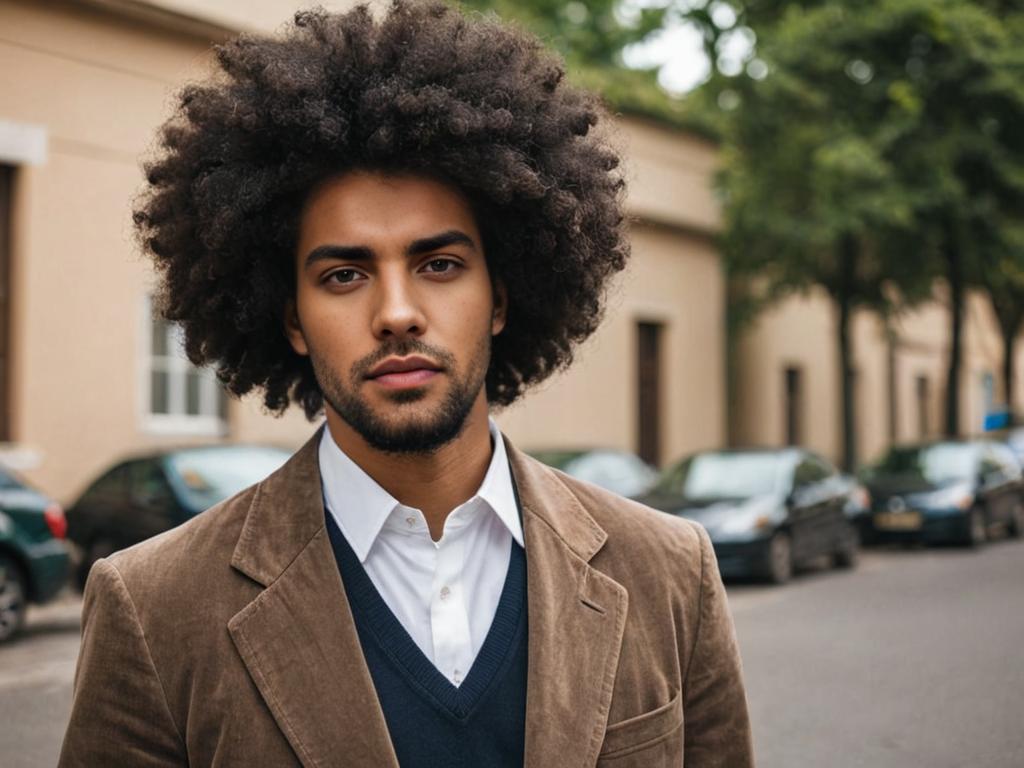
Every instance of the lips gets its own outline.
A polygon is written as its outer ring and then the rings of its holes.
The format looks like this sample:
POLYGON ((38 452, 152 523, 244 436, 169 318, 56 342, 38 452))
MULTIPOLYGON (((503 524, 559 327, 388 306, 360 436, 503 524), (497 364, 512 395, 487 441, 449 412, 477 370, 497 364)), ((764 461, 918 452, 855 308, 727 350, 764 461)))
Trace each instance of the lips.
POLYGON ((424 384, 435 376, 441 371, 441 367, 429 359, 417 355, 403 358, 391 357, 379 364, 369 371, 367 378, 379 384, 389 388, 402 388, 420 386, 424 384))
POLYGON ((404 358, 392 357, 385 360, 370 370, 367 376, 369 378, 377 378, 383 375, 392 374, 398 374, 421 370, 436 372, 440 370, 440 366, 425 357, 417 356, 409 356, 404 358))

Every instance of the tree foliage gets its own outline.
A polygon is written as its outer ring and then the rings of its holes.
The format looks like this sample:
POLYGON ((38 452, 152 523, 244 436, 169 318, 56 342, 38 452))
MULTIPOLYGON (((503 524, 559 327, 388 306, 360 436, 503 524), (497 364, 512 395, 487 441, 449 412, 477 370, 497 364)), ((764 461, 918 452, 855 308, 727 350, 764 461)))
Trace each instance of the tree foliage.
POLYGON ((622 0, 590 0, 586 2, 557 0, 458 0, 464 10, 497 14, 532 31, 564 57, 570 77, 578 84, 600 93, 613 108, 645 116, 679 127, 693 127, 682 100, 671 96, 658 85, 656 68, 632 69, 623 63, 623 52, 628 46, 643 42, 663 28, 668 14, 673 12, 672 4, 636 6, 624 14, 622 0))
MULTIPOLYGON (((733 274, 755 277, 769 299, 816 284, 825 288, 838 304, 841 327, 853 305, 891 310, 894 296, 905 302, 928 296, 937 276, 950 283, 953 340, 947 393, 947 429, 958 430, 959 335, 965 285, 979 284, 1017 285, 1001 278, 1006 260, 1019 258, 1007 235, 1024 208, 1024 41, 1018 4, 953 0, 825 0, 814 2, 752 1, 736 5, 736 23, 750 25, 757 42, 746 71, 732 74, 717 71, 691 102, 721 136, 725 161, 726 257, 733 274)), ((849 345, 840 326, 841 378, 844 388, 844 433, 852 430, 849 345)), ((705 36, 712 54, 721 30, 707 29, 705 36)), ((843 450, 850 464, 853 444, 847 433, 843 450)), ((711 17, 698 17, 696 22, 711 25, 711 17)))

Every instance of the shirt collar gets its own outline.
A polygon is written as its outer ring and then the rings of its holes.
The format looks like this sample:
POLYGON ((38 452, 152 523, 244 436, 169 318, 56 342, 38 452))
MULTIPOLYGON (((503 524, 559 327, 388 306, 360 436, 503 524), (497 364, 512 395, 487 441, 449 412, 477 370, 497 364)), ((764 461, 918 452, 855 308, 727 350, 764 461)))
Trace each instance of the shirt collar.
MULTIPOLYGON (((371 548, 391 515, 401 504, 341 450, 325 426, 319 444, 319 462, 322 488, 327 508, 360 561, 365 562, 371 548)), ((457 509, 461 510, 477 499, 483 501, 496 515, 520 546, 524 546, 524 539, 506 451, 502 436, 493 420, 488 420, 493 447, 491 461, 482 483, 474 496, 457 509)))

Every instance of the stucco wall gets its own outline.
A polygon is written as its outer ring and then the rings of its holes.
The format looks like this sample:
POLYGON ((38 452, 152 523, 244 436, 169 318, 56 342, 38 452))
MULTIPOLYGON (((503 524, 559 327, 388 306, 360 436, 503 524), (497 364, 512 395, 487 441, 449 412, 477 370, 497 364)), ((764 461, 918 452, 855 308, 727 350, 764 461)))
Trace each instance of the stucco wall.
MULTIPOLYGON (((257 398, 231 403, 222 435, 154 431, 144 418, 147 326, 144 303, 154 281, 147 261, 138 255, 130 222, 131 200, 141 186, 140 160, 172 106, 174 91, 208 70, 210 43, 185 24, 159 25, 159 17, 111 12, 121 6, 163 5, 185 15, 188 3, 35 3, 0 0, 0 71, 18 76, 0 78, 0 120, 39 127, 49 139, 44 163, 19 166, 15 183, 13 306, 13 442, 0 451, 44 490, 67 503, 94 473, 120 455, 155 444, 181 444, 226 439, 300 445, 315 428, 294 408, 279 420, 263 413, 257 398)), ((500 417, 501 424, 523 445, 596 444, 634 448, 636 439, 635 322, 641 318, 665 323, 663 455, 667 458, 724 440, 724 349, 722 277, 710 237, 719 220, 710 184, 715 150, 705 142, 641 121, 623 120, 612 131, 626 151, 635 257, 631 268, 612 288, 606 325, 580 352, 578 365, 500 417)))

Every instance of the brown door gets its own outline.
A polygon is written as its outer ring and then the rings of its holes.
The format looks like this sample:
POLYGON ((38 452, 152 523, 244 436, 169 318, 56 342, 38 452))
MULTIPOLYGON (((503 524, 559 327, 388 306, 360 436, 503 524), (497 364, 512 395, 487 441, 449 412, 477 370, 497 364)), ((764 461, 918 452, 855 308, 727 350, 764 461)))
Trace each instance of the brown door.
POLYGON ((797 367, 787 367, 784 372, 785 384, 784 416, 785 420, 785 441, 786 445, 794 446, 801 445, 803 441, 803 391, 802 370, 797 367))
POLYGON ((661 458, 661 337, 662 325, 655 323, 640 322, 637 326, 638 334, 637 342, 638 358, 637 362, 638 382, 638 452, 641 458, 654 466, 659 466, 661 458))
POLYGON ((0 442, 10 441, 10 405, 9 384, 11 377, 9 369, 10 351, 10 307, 11 215, 13 167, 0 165, 0 442))

